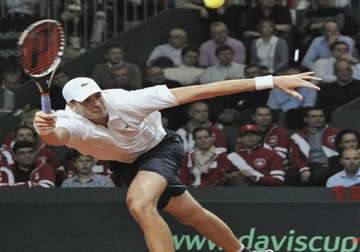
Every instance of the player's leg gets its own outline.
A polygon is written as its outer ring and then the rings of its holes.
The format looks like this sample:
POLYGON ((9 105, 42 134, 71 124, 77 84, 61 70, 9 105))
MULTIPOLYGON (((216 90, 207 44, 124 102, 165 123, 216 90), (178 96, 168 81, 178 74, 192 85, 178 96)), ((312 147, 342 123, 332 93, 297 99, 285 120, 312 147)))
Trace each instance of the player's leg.
POLYGON ((173 244, 169 227, 158 213, 157 208, 157 204, 160 196, 167 186, 167 182, 164 177, 156 173, 148 171, 139 171, 130 185, 127 194, 127 204, 131 214, 139 224, 144 234, 146 243, 151 252, 173 252, 174 250, 173 244))
POLYGON ((172 197, 168 204, 164 209, 166 211, 176 218, 177 220, 186 225, 192 226, 195 229, 200 233, 228 252, 233 252, 240 251, 241 244, 230 229, 222 220, 212 213, 204 208, 186 191, 186 192, 181 195, 177 197, 172 197))

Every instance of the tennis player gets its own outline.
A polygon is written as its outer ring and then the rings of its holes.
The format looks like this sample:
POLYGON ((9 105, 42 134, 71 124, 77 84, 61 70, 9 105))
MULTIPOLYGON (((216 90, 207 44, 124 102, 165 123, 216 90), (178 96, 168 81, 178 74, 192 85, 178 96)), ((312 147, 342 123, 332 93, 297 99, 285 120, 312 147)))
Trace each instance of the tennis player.
POLYGON ((170 252, 174 251, 171 232, 168 226, 159 214, 157 209, 163 209, 182 223, 190 226, 228 252, 250 251, 239 241, 227 225, 215 215, 202 207, 189 193, 177 177, 177 172, 181 161, 185 153, 181 142, 178 136, 164 129, 161 122, 161 115, 158 110, 200 100, 242 92, 266 89, 277 87, 289 94, 301 99, 301 95, 295 89, 299 87, 308 87, 316 90, 320 89, 309 81, 320 79, 309 73, 296 74, 298 75, 256 77, 255 79, 230 80, 216 82, 204 85, 198 85, 169 89, 165 85, 161 85, 133 91, 126 91, 121 89, 101 90, 94 80, 82 77, 73 79, 66 83, 62 92, 67 104, 65 110, 60 110, 52 114, 37 112, 34 120, 34 124, 42 140, 51 145, 64 145, 76 149, 83 154, 92 156, 100 160, 109 160, 129 186, 126 201, 131 214, 138 223, 143 231, 148 249, 152 252, 170 252))

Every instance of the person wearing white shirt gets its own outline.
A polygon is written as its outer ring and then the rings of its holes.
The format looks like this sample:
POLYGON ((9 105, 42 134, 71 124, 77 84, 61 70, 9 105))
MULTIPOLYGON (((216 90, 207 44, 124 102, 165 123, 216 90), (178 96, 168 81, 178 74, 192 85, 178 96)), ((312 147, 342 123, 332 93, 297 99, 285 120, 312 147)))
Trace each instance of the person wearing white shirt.
POLYGON ((176 134, 166 132, 162 125, 160 110, 166 108, 205 99, 242 92, 267 89, 275 86, 282 89, 289 94, 301 98, 295 89, 304 86, 319 90, 311 81, 319 79, 307 73, 297 75, 285 76, 265 76, 252 79, 222 81, 203 85, 197 85, 168 89, 165 85, 161 85, 133 91, 128 91, 119 89, 101 90, 94 80, 83 77, 75 78, 66 83, 62 93, 67 103, 66 109, 49 114, 40 111, 35 114, 34 126, 43 141, 51 145, 65 145, 76 149, 83 154, 90 155, 100 160, 109 160, 119 164, 113 170, 123 176, 129 185, 127 196, 127 203, 130 213, 138 223, 144 234, 146 243, 151 252, 175 252, 170 229, 160 215, 157 208, 163 209, 182 223, 194 227, 199 232, 227 252, 241 252, 248 251, 223 221, 197 203, 177 177, 178 170, 185 153, 181 142, 176 134))
POLYGON ((356 149, 345 149, 341 154, 340 160, 339 160, 341 165, 343 166, 344 170, 337 173, 329 178, 327 181, 326 187, 329 188, 335 187, 339 186, 348 187, 359 185, 360 185, 360 152, 356 149))
POLYGON ((267 67, 268 71, 271 73, 278 72, 285 69, 287 67, 289 60, 289 49, 286 40, 274 35, 275 25, 273 21, 265 19, 259 22, 258 29, 260 33, 260 38, 252 41, 251 48, 251 54, 250 63, 251 63, 267 67))
POLYGON ((181 53, 183 48, 187 43, 187 34, 185 30, 178 28, 174 28, 176 29, 172 29, 169 33, 168 43, 157 46, 151 53, 147 61, 146 65, 149 66, 158 58, 164 56, 170 58, 176 66, 178 66, 182 64, 181 53))
POLYGON ((234 61, 234 50, 230 46, 226 45, 220 45, 216 50, 216 55, 218 59, 219 63, 214 66, 208 67, 200 78, 201 83, 204 84, 216 81, 228 80, 242 78, 244 77, 244 71, 245 65, 236 63, 234 61))
POLYGON ((182 53, 182 60, 183 64, 177 67, 169 68, 164 68, 165 77, 168 79, 178 81, 181 85, 185 86, 193 84, 198 84, 200 81, 200 76, 204 73, 204 69, 197 67, 199 56, 199 49, 192 47, 186 46, 188 47, 183 48, 182 53))

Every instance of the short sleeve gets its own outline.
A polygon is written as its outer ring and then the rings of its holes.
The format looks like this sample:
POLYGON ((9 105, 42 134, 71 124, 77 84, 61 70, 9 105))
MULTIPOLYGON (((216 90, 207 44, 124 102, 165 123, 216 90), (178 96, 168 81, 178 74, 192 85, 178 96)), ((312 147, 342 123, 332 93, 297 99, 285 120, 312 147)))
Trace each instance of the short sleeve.
POLYGON ((115 109, 120 108, 128 112, 131 116, 141 120, 153 112, 178 105, 178 103, 175 97, 166 85, 158 85, 152 87, 131 91, 124 93, 124 91, 118 91, 115 89, 109 90, 108 95, 110 95, 115 109))

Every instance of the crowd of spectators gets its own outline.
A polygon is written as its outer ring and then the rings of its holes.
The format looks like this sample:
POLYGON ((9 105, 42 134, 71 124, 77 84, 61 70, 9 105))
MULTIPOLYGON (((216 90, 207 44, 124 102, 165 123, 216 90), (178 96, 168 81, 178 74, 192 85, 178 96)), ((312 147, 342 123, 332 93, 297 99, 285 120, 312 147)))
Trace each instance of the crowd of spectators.
MULTIPOLYGON (((191 0, 175 1, 175 7, 199 10, 200 17, 207 20, 209 36, 201 45, 194 45, 183 27, 176 27, 169 32, 167 41, 155 47, 149 55, 144 55, 144 69, 132 62, 125 60, 130 53, 115 43, 106 48, 102 61, 94 66, 92 76, 103 89, 119 88, 133 90, 156 85, 166 85, 170 88, 192 85, 200 85, 216 81, 256 77, 268 74, 292 74, 310 70, 322 77, 321 90, 317 92, 304 88, 298 91, 305 97, 300 101, 277 89, 245 93, 198 102, 162 111, 164 125, 181 136, 186 152, 178 177, 190 187, 222 186, 324 186, 331 187, 360 185, 360 173, 359 134, 356 129, 337 129, 328 124, 331 113, 339 107, 360 97, 360 60, 358 56, 359 25, 347 11, 352 2, 328 0, 314 1, 282 1, 268 0, 246 1, 228 1, 222 9, 208 10, 201 1, 191 0), (303 123, 291 128, 283 119, 294 115, 303 123), (302 6, 308 6, 308 12, 302 6)), ((60 150, 46 145, 39 139, 32 125, 34 109, 24 108, 16 115, 22 118, 21 122, 3 141, 0 151, 0 186, 54 187, 110 187, 124 185, 120 178, 115 178, 108 163, 73 151, 65 147, 60 150)), ((17 68, 4 68, 1 73, 0 106, 1 112, 15 111, 14 91, 22 82, 24 77, 17 68)), ((63 108, 65 104, 59 93, 69 77, 60 70, 55 76, 52 93, 55 108, 63 108)), ((74 0, 75 13, 78 5, 74 0)), ((70 18, 66 12, 63 18, 70 18)))

